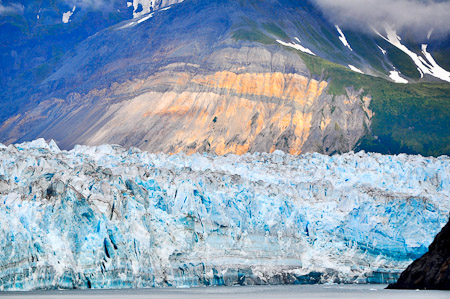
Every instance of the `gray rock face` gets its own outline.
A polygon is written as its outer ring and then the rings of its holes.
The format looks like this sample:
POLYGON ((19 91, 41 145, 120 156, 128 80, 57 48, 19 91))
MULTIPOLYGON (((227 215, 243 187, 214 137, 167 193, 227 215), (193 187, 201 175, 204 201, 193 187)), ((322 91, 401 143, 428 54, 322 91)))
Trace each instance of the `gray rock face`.
POLYGON ((329 153, 350 151, 365 132, 365 128, 370 127, 371 113, 369 109, 370 98, 360 96, 361 92, 348 90, 347 95, 334 97, 326 93, 327 82, 309 78, 307 69, 296 54, 274 47, 243 46, 237 49, 228 47, 220 49, 205 58, 209 63, 209 69, 194 63, 174 63, 164 66, 147 78, 114 84, 110 87, 102 90, 93 90, 86 95, 72 94, 69 101, 54 99, 43 102, 34 110, 11 122, 4 130, 12 129, 9 133, 10 137, 20 136, 22 128, 31 129, 26 138, 41 136, 55 139, 62 147, 69 148, 78 143, 96 145, 107 143, 117 143, 127 147, 136 146, 149 151, 170 153, 183 152, 212 152, 218 154, 256 152, 272 152, 277 149, 294 154, 315 151, 329 153), (284 68, 292 69, 294 73, 281 72, 284 68))
POLYGON ((16 99, 22 108, 0 124, 0 141, 7 143, 26 141, 40 137, 55 139, 62 148, 69 148, 78 143, 93 145, 108 143, 132 146, 151 151, 173 153, 182 151, 190 153, 207 151, 218 154, 256 152, 271 152, 277 149, 294 154, 316 151, 329 154, 353 150, 364 135, 371 131, 373 112, 370 108, 371 98, 367 93, 344 85, 342 95, 335 95, 329 92, 332 79, 324 70, 318 71, 309 58, 298 46, 306 47, 316 55, 338 64, 327 64, 350 72, 350 64, 369 74, 387 78, 392 67, 377 45, 386 41, 356 34, 357 39, 350 38, 354 51, 343 45, 334 25, 327 22, 308 1, 206 1, 202 0, 149 2, 133 1, 132 13, 136 18, 124 21, 90 36, 69 52, 35 85, 25 85, 28 94, 16 99), (365 49, 358 54, 358 44, 364 42, 365 49), (370 55, 371 63, 366 60, 364 55, 370 55), (283 45, 295 44, 298 49, 283 45))
POLYGON ((54 96, 39 103, 38 107, 11 118, 0 127, 0 136, 6 143, 42 137, 55 140, 64 148, 70 148, 78 143, 94 145, 105 143, 114 143, 129 147, 136 146, 149 151, 172 153, 183 151, 189 153, 206 151, 218 154, 256 152, 272 152, 277 149, 294 154, 312 151, 326 153, 350 151, 370 126, 371 114, 369 109, 370 97, 360 97, 361 92, 348 90, 347 95, 334 97, 327 93, 328 82, 319 77, 313 77, 298 53, 288 50, 275 42, 276 36, 268 37, 274 43, 268 44, 237 39, 234 35, 235 26, 247 28, 246 14, 268 21, 266 16, 257 13, 251 5, 225 1, 205 4, 201 1, 190 1, 169 9, 122 23, 84 41, 67 61, 40 85, 40 94, 54 96), (217 17, 216 10, 225 11, 223 15, 217 17))
POLYGON ((389 285, 388 288, 393 289, 435 289, 450 290, 450 221, 436 237, 432 244, 430 245, 429 250, 426 254, 411 264, 401 275, 398 281, 394 284, 389 285))

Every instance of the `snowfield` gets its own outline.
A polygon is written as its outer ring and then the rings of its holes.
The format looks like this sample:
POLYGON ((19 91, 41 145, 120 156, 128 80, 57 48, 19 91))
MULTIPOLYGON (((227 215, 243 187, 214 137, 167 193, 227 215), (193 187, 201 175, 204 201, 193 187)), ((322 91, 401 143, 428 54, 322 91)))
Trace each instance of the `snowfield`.
POLYGON ((450 208, 450 157, 430 158, 404 155, 394 156, 360 153, 326 156, 318 154, 291 156, 283 153, 216 156, 196 154, 191 156, 155 154, 108 145, 94 147, 76 146, 72 151, 60 151, 55 143, 39 139, 32 142, 8 146, 0 145, 0 290, 27 290, 43 288, 116 288, 171 286, 278 284, 340 282, 350 283, 390 282, 413 260, 424 253, 436 234, 447 221, 450 208))
MULTIPOLYGON (((401 38, 397 35, 396 31, 391 28, 387 26, 385 28, 387 36, 385 37, 378 32, 374 28, 374 32, 382 38, 390 43, 409 56, 413 60, 417 67, 417 68, 423 78, 424 73, 430 75, 445 81, 450 82, 450 72, 444 69, 438 65, 432 56, 427 50, 428 44, 422 44, 422 51, 423 57, 418 55, 409 49, 401 43, 401 38)), ((392 71, 391 73, 391 79, 392 77, 392 71)))

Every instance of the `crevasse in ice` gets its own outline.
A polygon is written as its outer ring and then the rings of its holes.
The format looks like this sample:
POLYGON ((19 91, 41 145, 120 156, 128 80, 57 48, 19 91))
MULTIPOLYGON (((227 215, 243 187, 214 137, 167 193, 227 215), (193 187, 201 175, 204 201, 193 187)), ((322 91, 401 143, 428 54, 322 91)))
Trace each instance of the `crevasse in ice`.
POLYGON ((389 282, 414 259, 424 253, 436 234, 447 221, 450 207, 450 157, 429 158, 408 155, 388 156, 377 154, 353 153, 331 156, 307 154, 296 157, 281 153, 216 156, 196 154, 191 156, 155 154, 108 145, 94 147, 76 146, 72 151, 60 151, 55 143, 39 139, 32 142, 8 146, 0 145, 0 290, 21 290, 59 288, 111 288, 251 284, 354 282, 389 282))

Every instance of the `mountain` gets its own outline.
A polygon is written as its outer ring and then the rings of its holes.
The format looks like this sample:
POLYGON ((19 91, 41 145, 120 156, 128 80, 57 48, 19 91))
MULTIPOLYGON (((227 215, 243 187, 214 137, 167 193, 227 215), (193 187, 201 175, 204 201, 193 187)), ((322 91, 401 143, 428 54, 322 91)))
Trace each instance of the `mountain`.
MULTIPOLYGON (((42 137, 55 140, 63 148, 71 148, 76 144, 116 143, 127 147, 134 146, 154 152, 177 153, 211 152, 216 154, 283 151, 293 154, 316 152, 329 154, 360 150, 394 154, 399 153, 434 155, 450 154, 450 78, 448 57, 450 46, 448 39, 417 42, 411 35, 401 38, 388 26, 383 32, 361 33, 329 22, 311 2, 288 0, 238 1, 225 0, 143 1, 128 3, 117 1, 103 10, 91 7, 74 8, 66 2, 56 3, 63 6, 54 24, 57 34, 50 32, 47 26, 35 26, 36 33, 30 33, 24 40, 23 52, 14 50, 22 60, 37 47, 48 52, 54 45, 50 37, 56 37, 61 44, 60 54, 37 55, 34 64, 8 68, 2 78, 3 88, 0 141, 8 144, 42 137), (63 23, 63 13, 72 12, 67 23, 63 23)), ((12 43, 5 48, 2 64, 15 65, 10 54, 16 46, 12 43)), ((2 32, 11 31, 3 29, 16 26, 10 19, 2 20, 2 32)), ((27 20, 28 4, 24 4, 23 18, 27 20)))
POLYGON ((88 1, 66 0, 35 1, 13 0, 0 3, 0 37, 0 64, 2 68, 0 75, 0 89, 2 96, 0 115, 0 121, 16 112, 21 105, 28 102, 26 98, 30 96, 29 89, 39 84, 58 67, 65 53, 70 52, 75 46, 88 37, 104 29, 117 23, 166 6, 178 1, 157 1, 158 3, 143 1, 128 2, 120 0, 108 1, 88 1), (144 3, 144 9, 140 2, 144 3))
POLYGON ((6 146, 0 143, 0 290, 7 290, 163 287, 188 287, 195 286, 339 283, 393 283, 411 261, 423 255, 436 234, 447 222, 450 209, 450 157, 429 158, 406 155, 391 156, 378 154, 352 153, 329 156, 316 153, 292 156, 282 152, 219 156, 206 154, 156 154, 109 145, 95 147, 77 146, 72 151, 61 151, 54 141, 47 143, 42 139, 31 142, 6 146))

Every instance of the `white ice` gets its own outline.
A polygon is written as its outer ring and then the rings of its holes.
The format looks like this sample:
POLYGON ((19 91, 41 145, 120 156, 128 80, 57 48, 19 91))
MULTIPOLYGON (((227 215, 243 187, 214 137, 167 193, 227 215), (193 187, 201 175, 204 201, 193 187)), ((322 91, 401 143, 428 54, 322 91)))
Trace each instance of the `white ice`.
POLYGON ((118 30, 122 29, 126 29, 127 28, 132 27, 138 24, 138 22, 132 21, 130 22, 128 22, 122 26, 121 25, 118 29, 117 27, 118 30))
POLYGON ((72 151, 61 151, 55 143, 39 139, 32 142, 6 146, 0 145, 0 287, 5 290, 28 290, 38 288, 117 288, 171 286, 177 287, 211 285, 351 282, 356 283, 389 282, 413 260, 424 253, 436 234, 448 220, 450 208, 450 158, 445 156, 437 158, 404 155, 392 156, 378 154, 354 153, 330 156, 315 154, 292 156, 282 152, 219 156, 203 154, 185 155, 152 154, 133 148, 127 150, 116 145, 76 146, 72 151))

